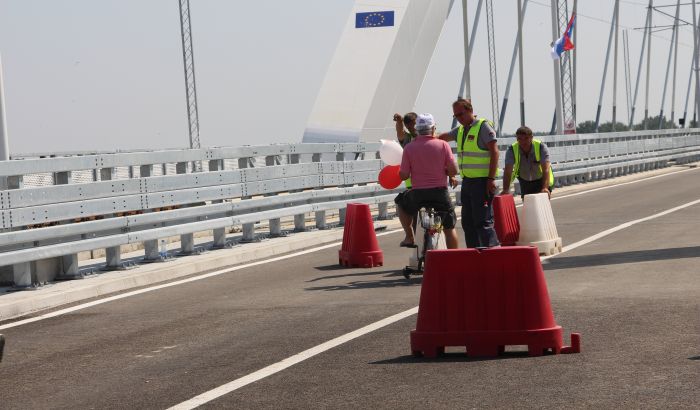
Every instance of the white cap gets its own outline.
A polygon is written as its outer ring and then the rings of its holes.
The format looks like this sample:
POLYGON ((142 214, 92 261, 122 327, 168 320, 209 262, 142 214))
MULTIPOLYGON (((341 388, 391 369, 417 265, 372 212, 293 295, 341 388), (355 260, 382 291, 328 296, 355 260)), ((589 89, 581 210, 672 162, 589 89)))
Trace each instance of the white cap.
POLYGON ((432 115, 428 113, 418 114, 415 127, 417 131, 424 130, 428 130, 432 129, 435 125, 435 121, 432 115))

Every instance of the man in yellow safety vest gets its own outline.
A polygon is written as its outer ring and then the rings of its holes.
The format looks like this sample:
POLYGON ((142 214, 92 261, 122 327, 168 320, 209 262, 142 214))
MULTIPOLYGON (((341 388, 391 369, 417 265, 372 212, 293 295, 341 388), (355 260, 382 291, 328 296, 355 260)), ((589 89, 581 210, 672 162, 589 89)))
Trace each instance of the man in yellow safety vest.
POLYGON ((550 164, 549 151, 545 143, 533 138, 532 130, 524 125, 516 131, 516 142, 509 147, 506 153, 502 194, 510 194, 510 188, 515 179, 518 178, 522 199, 525 195, 539 193, 547 193, 551 196, 554 183, 553 173, 550 164))
POLYGON ((495 177, 497 177, 499 152, 497 145, 496 133, 491 123, 483 118, 477 118, 474 114, 471 100, 460 98, 452 104, 454 117, 460 125, 448 132, 439 135, 440 139, 447 141, 457 141, 458 165, 462 179, 461 193, 462 211, 462 226, 464 231, 466 244, 469 248, 498 246, 499 242, 494 227, 492 201, 496 191, 495 177))

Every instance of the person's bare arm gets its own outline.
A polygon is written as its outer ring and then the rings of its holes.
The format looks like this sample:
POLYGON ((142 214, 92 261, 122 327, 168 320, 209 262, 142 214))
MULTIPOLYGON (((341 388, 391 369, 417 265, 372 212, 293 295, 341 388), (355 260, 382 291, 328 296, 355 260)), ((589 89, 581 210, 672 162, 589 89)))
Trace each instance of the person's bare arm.
POLYGON ((501 192, 501 194, 508 194, 510 191, 510 186, 512 175, 513 169, 513 165, 506 165, 504 168, 503 182, 502 184, 503 188, 501 192))
POLYGON ((402 117, 399 113, 395 113, 393 119, 395 123, 397 140, 398 140, 402 145, 404 140, 405 136, 402 119, 402 117))
POLYGON ((545 193, 546 192, 551 198, 551 194, 549 190, 549 174, 550 166, 551 166, 549 161, 547 161, 541 166, 543 175, 542 176, 542 185, 541 192, 545 193))
POLYGON ((452 177, 456 176, 459 170, 456 163, 453 159, 452 161, 449 161, 446 167, 446 172, 448 176, 448 177, 452 177))
POLYGON ((447 142, 452 141, 456 140, 455 139, 449 132, 445 132, 438 135, 437 138, 447 142))
POLYGON ((489 171, 487 185, 487 194, 495 194, 496 189, 495 178, 498 168, 499 150, 498 152, 497 142, 494 140, 487 144, 487 146, 490 156, 489 171))

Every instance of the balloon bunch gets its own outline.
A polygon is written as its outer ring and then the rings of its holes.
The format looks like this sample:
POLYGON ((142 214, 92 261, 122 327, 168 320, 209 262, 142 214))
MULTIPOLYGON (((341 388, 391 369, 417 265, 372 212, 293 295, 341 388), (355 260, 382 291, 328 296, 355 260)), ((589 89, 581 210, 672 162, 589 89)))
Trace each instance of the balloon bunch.
POLYGON ((402 180, 399 173, 403 152, 402 146, 395 141, 382 140, 380 140, 381 144, 379 151, 380 157, 383 162, 387 164, 380 172, 378 177, 378 181, 381 186, 386 189, 393 189, 397 187, 401 184, 402 180))

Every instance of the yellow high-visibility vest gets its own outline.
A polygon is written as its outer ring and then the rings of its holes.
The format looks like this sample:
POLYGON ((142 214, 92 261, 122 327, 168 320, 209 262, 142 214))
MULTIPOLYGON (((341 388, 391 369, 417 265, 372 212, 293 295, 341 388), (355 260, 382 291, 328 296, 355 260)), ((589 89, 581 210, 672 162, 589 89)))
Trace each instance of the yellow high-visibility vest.
POLYGON ((464 126, 460 125, 457 138, 458 165, 460 169, 460 175, 464 178, 477 178, 489 176, 490 154, 489 150, 482 150, 478 145, 478 134, 483 123, 488 120, 480 117, 475 124, 470 127, 467 136, 466 141, 464 141, 464 126))
MULTIPOLYGON (((511 185, 515 179, 519 175, 520 161, 520 151, 518 141, 512 144, 515 161, 513 168, 513 171, 510 183, 511 185)), ((540 177, 541 179, 542 169, 540 162, 540 149, 541 141, 533 138, 532 143, 532 148, 535 152, 535 159, 538 164, 540 177)), ((550 164, 549 171, 549 187, 553 187, 554 183, 553 171, 550 164)))

